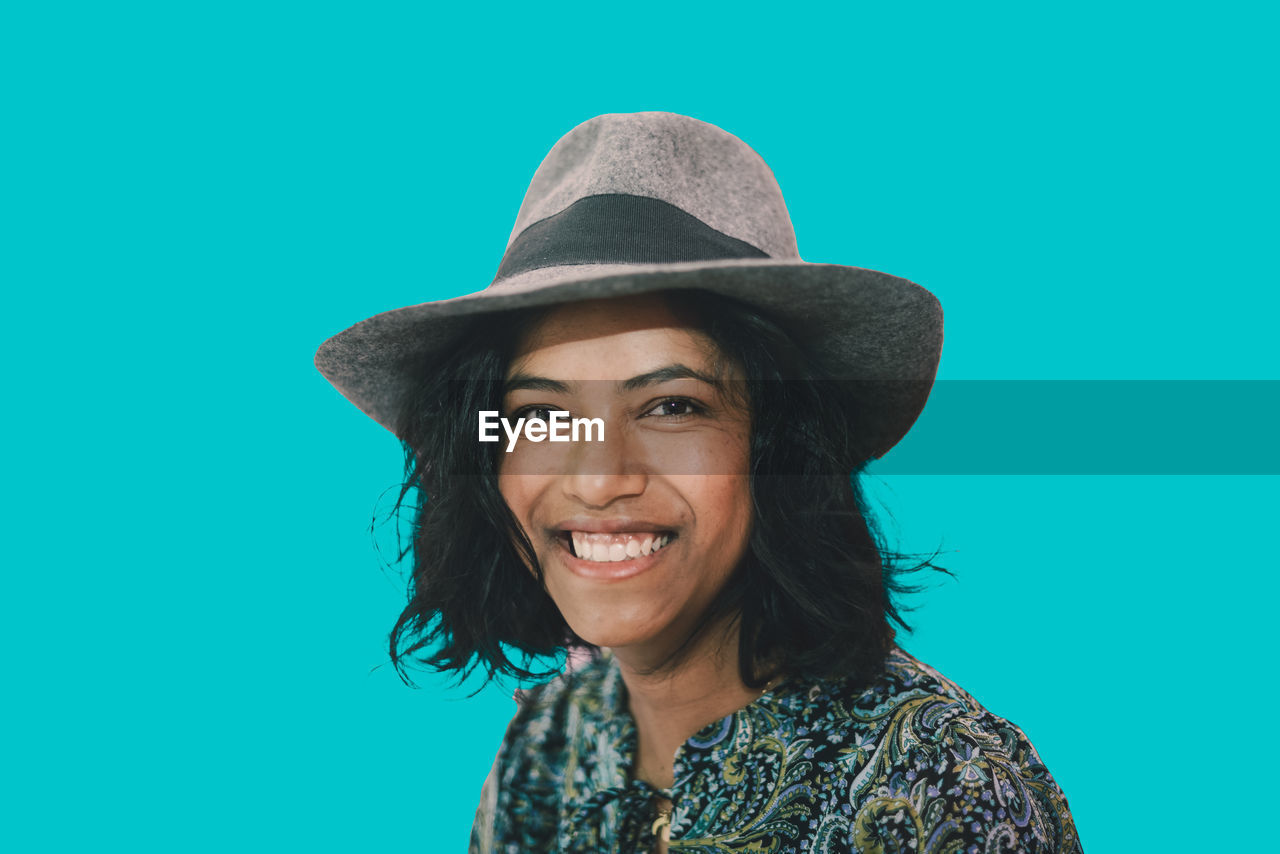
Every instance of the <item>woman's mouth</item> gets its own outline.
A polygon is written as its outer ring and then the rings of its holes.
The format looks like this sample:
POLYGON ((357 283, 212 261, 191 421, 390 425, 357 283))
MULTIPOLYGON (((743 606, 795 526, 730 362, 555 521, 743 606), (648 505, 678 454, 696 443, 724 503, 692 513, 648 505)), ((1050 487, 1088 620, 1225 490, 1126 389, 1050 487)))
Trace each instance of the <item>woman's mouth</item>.
POLYGON ((657 552, 673 540, 676 535, 671 532, 624 532, 602 533, 578 531, 562 531, 559 538, 573 556, 581 560, 597 563, 610 563, 626 561, 649 556, 657 552))

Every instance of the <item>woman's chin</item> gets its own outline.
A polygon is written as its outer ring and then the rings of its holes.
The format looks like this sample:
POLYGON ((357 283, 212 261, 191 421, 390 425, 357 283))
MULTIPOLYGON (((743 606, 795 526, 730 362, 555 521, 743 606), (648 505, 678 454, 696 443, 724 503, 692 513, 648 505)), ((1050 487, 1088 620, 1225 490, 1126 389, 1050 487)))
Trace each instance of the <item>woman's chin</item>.
POLYGON ((629 630, 625 627, 619 626, 594 626, 581 629, 571 625, 575 635, 584 641, 594 646, 601 648, 615 649, 641 645, 652 640, 651 636, 639 631, 629 630))
POLYGON ((680 604, 644 586, 622 585, 599 586, 572 576, 555 575, 548 579, 548 591, 567 624, 577 637, 595 646, 613 648, 650 643, 669 631, 681 612, 680 604))
POLYGON ((607 611, 601 611, 579 619, 567 618, 567 622, 577 637, 597 647, 614 649, 650 647, 660 643, 664 632, 660 621, 652 618, 628 617, 607 611))

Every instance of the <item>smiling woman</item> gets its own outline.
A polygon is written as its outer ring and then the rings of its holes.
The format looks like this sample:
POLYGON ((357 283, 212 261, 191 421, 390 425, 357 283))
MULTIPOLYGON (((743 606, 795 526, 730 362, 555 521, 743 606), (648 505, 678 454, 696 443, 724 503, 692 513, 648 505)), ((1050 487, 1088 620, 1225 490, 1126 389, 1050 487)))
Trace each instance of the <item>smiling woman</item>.
POLYGON ((404 441, 407 457, 406 497, 416 494, 410 599, 391 634, 390 653, 400 668, 417 661, 441 670, 539 677, 544 683, 525 693, 481 796, 470 847, 476 852, 820 851, 1077 851, 1079 844, 1064 796, 1022 732, 895 644, 896 600, 912 567, 884 547, 870 521, 856 475, 903 436, 925 403, 941 349, 941 315, 933 296, 912 283, 873 271, 801 262, 774 178, 752 150, 719 129, 668 113, 593 118, 560 141, 536 174, 494 285, 478 295, 402 309, 365 321, 324 344, 316 362, 340 390, 404 441), (601 441, 515 442, 508 451, 475 435, 481 411, 544 424, 554 411, 603 423, 601 441), (569 650, 574 665, 561 674, 533 674, 534 658, 569 650))
POLYGON ((547 404, 604 418, 607 441, 570 446, 548 460, 538 446, 526 446, 500 462, 498 487, 532 545, 545 587, 574 634, 595 647, 607 647, 636 671, 656 668, 681 646, 742 559, 750 526, 749 416, 730 379, 716 377, 714 344, 681 322, 660 299, 651 296, 581 303, 555 310, 524 336, 511 366, 506 401, 508 408, 547 404))

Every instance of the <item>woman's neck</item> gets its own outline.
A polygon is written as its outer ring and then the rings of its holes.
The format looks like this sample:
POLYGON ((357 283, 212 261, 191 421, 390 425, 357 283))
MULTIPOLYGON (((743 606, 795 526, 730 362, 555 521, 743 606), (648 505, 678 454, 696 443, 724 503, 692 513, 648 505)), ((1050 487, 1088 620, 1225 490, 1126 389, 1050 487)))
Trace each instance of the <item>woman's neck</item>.
POLYGON ((629 707, 637 728, 637 747, 633 775, 659 788, 669 788, 673 783, 673 760, 676 750, 702 728, 749 704, 762 694, 760 690, 748 688, 739 676, 736 621, 731 629, 704 633, 677 667, 656 673, 646 672, 652 665, 638 661, 633 650, 614 649, 629 696, 629 707))

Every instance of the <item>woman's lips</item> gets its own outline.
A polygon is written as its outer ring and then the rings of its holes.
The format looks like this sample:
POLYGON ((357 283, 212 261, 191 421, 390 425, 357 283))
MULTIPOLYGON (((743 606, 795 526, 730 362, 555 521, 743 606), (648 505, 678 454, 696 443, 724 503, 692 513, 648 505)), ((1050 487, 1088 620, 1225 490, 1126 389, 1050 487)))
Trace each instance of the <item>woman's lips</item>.
POLYGON ((585 578, 609 580, 619 580, 632 577, 646 571, 662 558, 664 550, 677 536, 671 532, 590 532, 572 530, 561 532, 557 539, 564 562, 571 572, 585 578))

